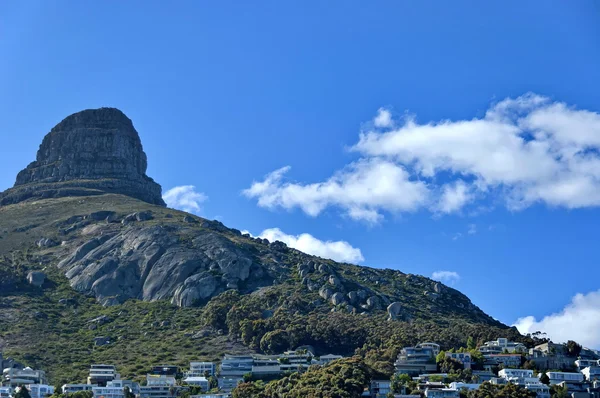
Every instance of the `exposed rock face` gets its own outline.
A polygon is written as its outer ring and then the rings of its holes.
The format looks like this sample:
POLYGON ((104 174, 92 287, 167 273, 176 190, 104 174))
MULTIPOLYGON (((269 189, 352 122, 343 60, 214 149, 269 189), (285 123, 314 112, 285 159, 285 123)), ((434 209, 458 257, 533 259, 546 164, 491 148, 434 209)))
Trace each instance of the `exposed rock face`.
POLYGON ((253 262, 249 256, 241 251, 229 240, 213 232, 195 232, 186 242, 182 242, 178 234, 187 231, 164 228, 160 226, 139 226, 130 228, 114 233, 108 223, 101 235, 84 242, 76 248, 58 264, 59 269, 64 271, 72 286, 79 291, 94 295, 103 305, 115 305, 131 298, 149 301, 170 299, 174 304, 185 307, 195 305, 247 280, 252 274, 253 279, 248 288, 255 288, 253 284, 270 285, 273 280, 265 276, 269 273, 253 262))
POLYGON ((27 279, 30 284, 35 286, 40 287, 42 286, 45 280, 46 276, 46 274, 40 271, 33 271, 28 273, 27 278, 27 279))
POLYGON ((18 174, 14 188, 0 194, 0 206, 17 203, 30 198, 39 198, 94 195, 106 193, 119 193, 139 199, 152 204, 165 205, 161 197, 161 187, 146 175, 147 161, 139 136, 130 119, 116 108, 101 108, 81 111, 66 118, 52 129, 45 137, 38 151, 36 159, 18 174))

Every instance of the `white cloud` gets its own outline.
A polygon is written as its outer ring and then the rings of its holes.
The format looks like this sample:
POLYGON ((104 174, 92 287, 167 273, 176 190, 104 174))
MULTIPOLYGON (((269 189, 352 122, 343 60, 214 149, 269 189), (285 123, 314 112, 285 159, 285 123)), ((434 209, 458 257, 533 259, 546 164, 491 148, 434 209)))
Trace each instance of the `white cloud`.
POLYGON ((379 108, 377 116, 374 118, 373 122, 375 127, 385 128, 390 127, 393 125, 392 115, 390 111, 384 108, 379 108))
POLYGON ((260 206, 269 208, 300 209, 314 217, 329 207, 339 207, 351 218, 373 223, 381 220, 386 212, 399 213, 426 209, 442 214, 459 212, 470 206, 478 208, 487 202, 503 205, 512 210, 523 209, 535 203, 568 208, 600 206, 600 114, 586 110, 580 110, 535 94, 527 94, 517 98, 509 98, 492 105, 483 117, 464 120, 444 120, 419 124, 414 117, 395 123, 390 112, 381 107, 370 128, 360 133, 358 142, 351 149, 362 157, 320 183, 294 183, 283 181, 290 166, 274 171, 261 182, 256 182, 244 192, 248 197, 257 198, 260 206))
POLYGON ((452 213, 460 210, 468 203, 474 199, 471 188, 462 180, 458 180, 451 184, 447 184, 442 187, 442 192, 436 208, 439 212, 446 213, 452 213))
POLYGON ((469 224, 468 229, 468 233, 469 235, 473 235, 477 233, 477 228, 476 224, 469 224))
POLYGON ((452 285, 460 280, 460 276, 457 272, 453 271, 435 271, 432 275, 431 279, 437 280, 446 284, 451 285, 452 285))
POLYGON ((195 186, 191 185, 187 185, 185 186, 178 186, 170 189, 163 195, 163 199, 166 203, 168 207, 177 209, 192 213, 198 214, 201 210, 201 204, 209 198, 203 193, 196 191, 195 186))
POLYGON ((324 182, 311 184, 297 184, 282 181, 284 174, 290 170, 289 166, 282 168, 271 173, 261 182, 254 182, 249 189, 242 191, 247 197, 258 198, 259 206, 270 208, 281 207, 287 209, 298 207, 311 216, 317 216, 328 206, 341 207, 350 218, 374 223, 382 218, 381 210, 403 212, 416 210, 428 198, 428 189, 422 181, 412 180, 405 169, 392 162, 380 159, 369 159, 353 163, 324 182))
POLYGON ((259 236, 260 238, 267 239, 271 242, 278 240, 285 243, 290 247, 294 248, 308 254, 330 259, 341 262, 354 263, 365 261, 360 249, 354 247, 345 241, 322 241, 307 233, 296 235, 290 235, 285 233, 278 228, 271 228, 263 231, 259 236))
POLYGON ((546 332, 551 339, 555 342, 565 342, 569 340, 573 340, 585 346, 595 348, 600 348, 600 290, 585 294, 578 294, 573 297, 571 301, 562 311, 546 316, 538 321, 535 317, 529 316, 518 319, 513 326, 516 326, 520 332, 524 334, 539 331, 546 332))

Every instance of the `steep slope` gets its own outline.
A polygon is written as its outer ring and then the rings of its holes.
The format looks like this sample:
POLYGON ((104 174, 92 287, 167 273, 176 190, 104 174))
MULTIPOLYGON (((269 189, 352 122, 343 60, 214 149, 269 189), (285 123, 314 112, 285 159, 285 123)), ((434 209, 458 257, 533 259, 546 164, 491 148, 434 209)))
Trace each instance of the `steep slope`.
POLYGON ((46 368, 55 382, 81 381, 87 364, 96 361, 117 363, 126 377, 142 374, 153 364, 166 361, 182 365, 187 361, 200 358, 215 360, 225 352, 249 350, 273 353, 308 343, 319 351, 346 354, 357 352, 376 362, 382 371, 389 371, 393 357, 402 344, 414 344, 421 340, 436 340, 447 348, 465 343, 468 335, 481 341, 502 336, 519 338, 518 333, 489 317, 460 292, 426 277, 335 262, 304 254, 283 244, 245 236, 218 223, 164 207, 155 190, 161 188, 145 175, 146 162, 138 135, 130 121, 119 110, 103 108, 72 115, 56 127, 45 138, 35 162, 19 174, 15 187, 0 195, 0 281, 0 349, 33 366, 46 368), (63 149, 66 144, 78 153, 63 149))

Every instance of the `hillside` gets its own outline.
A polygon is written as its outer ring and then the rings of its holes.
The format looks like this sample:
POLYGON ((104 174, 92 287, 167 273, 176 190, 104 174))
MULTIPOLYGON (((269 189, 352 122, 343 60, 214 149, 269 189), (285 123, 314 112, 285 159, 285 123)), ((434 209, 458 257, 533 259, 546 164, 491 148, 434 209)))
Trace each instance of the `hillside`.
POLYGON ((485 314, 460 292, 428 278, 395 271, 339 263, 301 253, 282 243, 253 238, 218 223, 164 207, 156 192, 156 183, 145 175, 146 159, 133 125, 120 111, 101 109, 72 115, 52 130, 42 144, 36 161, 20 174, 15 187, 0 195, 0 274, 0 350, 32 366, 46 369, 53 382, 83 381, 87 367, 92 361, 118 364, 123 377, 141 375, 153 365, 163 363, 185 365, 192 359, 218 360, 222 354, 249 351, 273 353, 309 343, 321 353, 362 354, 379 370, 387 373, 400 346, 433 339, 447 348, 464 344, 469 336, 482 341, 502 336, 519 339, 518 333, 485 314), (86 142, 94 148, 89 154, 64 151, 69 144, 73 150, 89 148, 79 142, 86 142), (28 274, 39 270, 40 283, 28 283, 28 274))

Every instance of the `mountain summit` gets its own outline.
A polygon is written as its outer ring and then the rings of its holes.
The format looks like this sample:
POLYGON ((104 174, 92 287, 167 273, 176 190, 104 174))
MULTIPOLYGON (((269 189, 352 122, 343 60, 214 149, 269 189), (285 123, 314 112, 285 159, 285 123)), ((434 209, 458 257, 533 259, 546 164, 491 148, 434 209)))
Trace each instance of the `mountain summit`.
POLYGON ((149 203, 164 206, 161 194, 161 187, 145 174, 147 167, 147 157, 143 150, 140 138, 131 121, 123 112, 114 108, 87 109, 71 115, 58 124, 45 136, 34 161, 18 174, 14 187, 0 194, 0 205, 17 203, 30 198, 40 198, 96 195, 106 193, 117 193, 133 197, 149 203))

